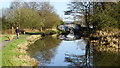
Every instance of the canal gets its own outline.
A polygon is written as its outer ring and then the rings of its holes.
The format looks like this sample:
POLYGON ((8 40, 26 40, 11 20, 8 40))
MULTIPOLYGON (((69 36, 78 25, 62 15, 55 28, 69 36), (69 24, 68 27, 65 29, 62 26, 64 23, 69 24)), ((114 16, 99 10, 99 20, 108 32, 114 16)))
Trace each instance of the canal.
POLYGON ((78 36, 71 35, 67 36, 67 39, 63 38, 61 40, 60 35, 59 35, 55 37, 56 36, 48 35, 50 36, 46 36, 41 39, 37 40, 35 43, 30 46, 29 47, 27 51, 28 52, 27 54, 33 58, 37 59, 39 61, 39 65, 37 66, 118 66, 120 63, 118 59, 118 56, 120 56, 117 51, 118 50, 112 51, 112 52, 108 50, 109 51, 104 51, 98 50, 95 46, 94 48, 91 44, 90 46, 89 38, 81 37, 77 35, 78 36), (69 41, 68 39, 69 36, 69 41), (76 38, 73 37, 78 37, 76 38))

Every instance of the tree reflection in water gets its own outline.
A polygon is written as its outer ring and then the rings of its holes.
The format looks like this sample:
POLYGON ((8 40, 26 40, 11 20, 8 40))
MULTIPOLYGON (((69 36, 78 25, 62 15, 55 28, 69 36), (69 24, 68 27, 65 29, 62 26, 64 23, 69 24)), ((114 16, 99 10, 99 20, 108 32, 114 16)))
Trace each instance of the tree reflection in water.
POLYGON ((93 59, 93 65, 96 66, 120 66, 119 63, 120 65, 119 56, 120 58, 119 49, 111 48, 106 48, 108 47, 104 48, 96 46, 93 48, 95 49, 93 53, 94 58, 93 59))
POLYGON ((56 51, 56 48, 55 47, 62 41, 57 39, 58 38, 54 38, 51 36, 45 36, 47 37, 43 37, 43 38, 38 40, 33 44, 30 46, 29 47, 27 51, 28 52, 28 56, 29 54, 30 56, 36 58, 39 62, 40 60, 40 65, 45 65, 46 63, 50 63, 51 58, 53 57, 56 51))

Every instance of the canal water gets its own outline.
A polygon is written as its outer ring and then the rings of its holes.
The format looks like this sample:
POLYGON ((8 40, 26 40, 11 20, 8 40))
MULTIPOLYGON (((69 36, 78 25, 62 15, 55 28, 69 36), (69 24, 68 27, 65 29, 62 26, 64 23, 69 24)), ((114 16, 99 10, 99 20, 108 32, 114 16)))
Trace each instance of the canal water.
POLYGON ((89 40, 81 37, 82 38, 69 40, 64 39, 62 40, 57 37, 50 36, 47 36, 43 37, 44 38, 38 40, 28 48, 27 53, 28 51, 28 55, 38 60, 39 61, 39 65, 37 66, 118 66, 118 62, 119 63, 118 61, 118 55, 119 57, 118 53, 110 52, 103 51, 105 52, 103 52, 95 50, 93 46, 91 44, 90 46, 89 40))

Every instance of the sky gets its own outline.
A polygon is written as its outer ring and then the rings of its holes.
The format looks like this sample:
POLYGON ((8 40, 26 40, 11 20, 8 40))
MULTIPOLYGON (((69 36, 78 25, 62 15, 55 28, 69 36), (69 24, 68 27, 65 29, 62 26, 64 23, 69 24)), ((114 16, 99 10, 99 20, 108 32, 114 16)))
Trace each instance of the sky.
POLYGON ((67 3, 69 2, 51 2, 50 4, 54 6, 55 10, 60 17, 63 18, 64 18, 64 11, 67 10, 67 3))

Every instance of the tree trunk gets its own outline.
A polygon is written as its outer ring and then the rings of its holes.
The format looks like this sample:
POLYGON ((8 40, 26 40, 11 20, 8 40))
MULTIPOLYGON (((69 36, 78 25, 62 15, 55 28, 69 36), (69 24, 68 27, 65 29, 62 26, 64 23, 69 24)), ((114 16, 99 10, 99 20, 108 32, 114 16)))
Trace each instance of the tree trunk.
POLYGON ((12 35, 14 31, 13 32, 14 29, 12 25, 12 35))
POLYGON ((42 27, 41 26, 41 31, 43 31, 42 27))
POLYGON ((85 21, 87 26, 87 28, 89 28, 88 17, 88 13, 86 8, 85 12, 86 11, 85 17, 85 21))

